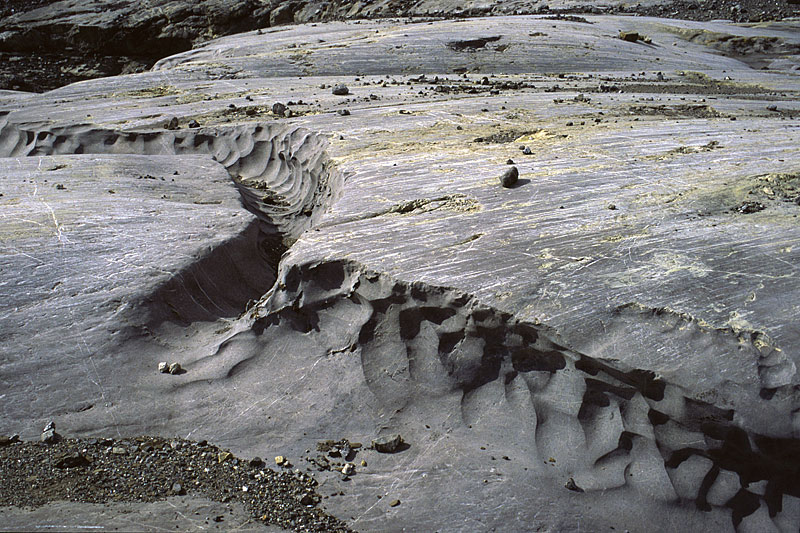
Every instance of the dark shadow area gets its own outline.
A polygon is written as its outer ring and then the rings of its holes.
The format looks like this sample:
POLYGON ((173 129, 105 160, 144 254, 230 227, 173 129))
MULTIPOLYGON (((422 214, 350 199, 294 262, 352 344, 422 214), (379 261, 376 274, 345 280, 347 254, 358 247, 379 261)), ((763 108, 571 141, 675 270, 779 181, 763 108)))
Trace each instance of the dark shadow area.
POLYGON ((152 329, 166 321, 185 326, 198 321, 214 321, 220 318, 234 318, 240 315, 251 301, 257 300, 270 289, 276 278, 276 263, 271 263, 261 250, 262 242, 258 221, 253 221, 240 236, 214 248, 186 269, 176 273, 162 286, 141 303, 149 310, 148 328, 152 329))

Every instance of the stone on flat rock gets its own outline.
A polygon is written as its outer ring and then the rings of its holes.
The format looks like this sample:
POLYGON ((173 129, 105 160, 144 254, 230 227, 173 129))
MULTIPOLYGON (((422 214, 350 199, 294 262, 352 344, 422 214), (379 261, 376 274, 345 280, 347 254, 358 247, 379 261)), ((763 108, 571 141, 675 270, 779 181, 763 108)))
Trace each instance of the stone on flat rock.
POLYGON ((568 490, 576 492, 581 493, 585 492, 583 488, 579 487, 576 483, 574 479, 570 477, 565 484, 565 488, 569 489, 568 490))
POLYGON ((61 436, 57 433, 56 433, 55 429, 48 429, 42 433, 40 437, 40 441, 46 444, 55 444, 61 440, 61 436))
POLYGON ((637 42, 641 38, 639 32, 629 31, 619 31, 619 38, 625 41, 632 42, 637 42))
POLYGON ((283 103, 277 102, 273 104, 272 109, 272 113, 277 116, 281 117, 285 115, 287 108, 283 103))
POLYGON ((510 188, 514 186, 518 181, 519 176, 519 172, 516 166, 512 166, 503 172, 500 178, 500 182, 503 188, 510 188))
POLYGON ((375 450, 381 453, 394 453, 401 450, 404 444, 404 441, 401 435, 397 434, 395 435, 380 437, 372 441, 372 445, 375 450))

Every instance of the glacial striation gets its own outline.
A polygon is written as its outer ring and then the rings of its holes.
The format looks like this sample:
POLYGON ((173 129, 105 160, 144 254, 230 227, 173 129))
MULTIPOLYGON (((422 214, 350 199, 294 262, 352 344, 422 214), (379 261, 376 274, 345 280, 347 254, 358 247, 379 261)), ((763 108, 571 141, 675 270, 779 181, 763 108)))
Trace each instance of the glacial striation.
POLYGON ((0 431, 34 439, 49 419, 74 436, 158 434, 211 441, 246 456, 278 456, 316 474, 326 509, 356 531, 647 530, 656 522, 666 531, 793 531, 800 522, 799 284, 800 244, 800 38, 793 20, 755 25, 587 15, 584 20, 523 16, 409 23, 397 20, 317 23, 236 34, 161 60, 149 72, 81 82, 40 95, 8 92, 0 96, 3 299, 0 317, 7 353, 0 362, 3 390, 0 431), (393 453, 363 450, 364 463, 331 470, 310 452, 321 442, 390 440, 400 434, 405 445, 393 453), (159 374, 160 361, 179 362, 185 373, 159 374), (503 187, 500 179, 513 165, 519 179, 503 187))

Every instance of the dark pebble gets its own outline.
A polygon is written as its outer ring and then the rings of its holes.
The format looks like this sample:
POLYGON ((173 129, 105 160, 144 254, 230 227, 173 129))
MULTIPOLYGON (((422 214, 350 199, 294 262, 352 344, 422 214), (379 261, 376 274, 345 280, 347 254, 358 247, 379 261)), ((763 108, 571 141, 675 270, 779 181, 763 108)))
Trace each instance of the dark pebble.
POLYGON ((283 116, 288 108, 283 104, 278 102, 273 104, 272 109, 273 114, 277 115, 278 116, 283 116))
POLYGON ((565 485, 567 489, 575 492, 582 493, 584 492, 584 489, 580 488, 575 482, 573 478, 569 478, 565 485))
POLYGON ((508 188, 513 187, 518 181, 519 176, 519 172, 516 166, 511 166, 502 174, 500 178, 500 182, 503 187, 508 188))
POLYGON ((404 443, 404 442, 400 434, 386 437, 381 437, 372 441, 372 444, 375 450, 381 453, 393 453, 400 450, 404 443))

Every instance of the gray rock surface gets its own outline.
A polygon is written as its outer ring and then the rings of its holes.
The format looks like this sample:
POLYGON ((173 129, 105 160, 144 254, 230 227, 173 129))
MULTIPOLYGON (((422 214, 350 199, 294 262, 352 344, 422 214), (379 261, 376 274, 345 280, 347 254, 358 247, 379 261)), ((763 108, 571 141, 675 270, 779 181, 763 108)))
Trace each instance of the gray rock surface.
POLYGON ((332 468, 317 473, 326 508, 356 530, 523 531, 632 529, 743 531, 792 530, 800 520, 798 384, 798 224, 800 184, 797 28, 793 21, 757 26, 600 16, 581 22, 521 16, 401 25, 388 22, 316 24, 229 36, 159 62, 152 72, 83 82, 42 95, 0 94, 5 113, 0 131, 4 293, 0 329, 10 350, 1 361, 0 433, 36 438, 45 421, 55 419, 65 436, 153 433, 209 440, 245 456, 285 457, 297 467, 313 467, 306 452, 322 440, 365 442, 400 434, 409 447, 396 453, 358 452, 365 462, 348 481, 332 468), (502 189, 496 181, 513 157, 521 177, 515 187, 502 189), (185 375, 158 374, 158 361, 181 361, 185 375), (619 30, 645 34, 652 43, 622 41, 619 30), (714 44, 738 39, 753 46, 735 51, 714 44), (271 113, 274 102, 286 102, 290 119, 271 113), (757 49, 764 38, 779 44, 780 53, 757 49), (330 88, 343 82, 352 94, 334 97, 330 88), (765 209, 746 214, 744 202, 761 202, 765 209))
POLYGON ((181 531, 228 531, 233 530, 245 532, 276 533, 288 531, 282 528, 266 525, 253 519, 239 504, 224 504, 204 498, 185 496, 174 496, 166 500, 148 503, 134 503, 88 504, 77 506, 71 502, 56 502, 34 509, 22 509, 10 507, 0 507, 0 515, 4 519, 0 531, 15 531, 35 529, 84 530, 102 524, 105 529, 128 531, 154 532, 166 529, 181 531))

